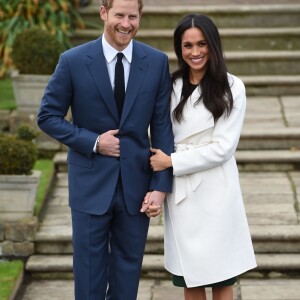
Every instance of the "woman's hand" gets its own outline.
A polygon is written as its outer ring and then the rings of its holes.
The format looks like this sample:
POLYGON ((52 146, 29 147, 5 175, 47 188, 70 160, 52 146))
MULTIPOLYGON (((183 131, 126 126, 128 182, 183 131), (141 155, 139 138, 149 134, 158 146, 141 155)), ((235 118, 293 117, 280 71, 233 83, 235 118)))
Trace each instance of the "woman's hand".
POLYGON ((151 217, 155 217, 159 215, 161 213, 166 194, 165 192, 157 191, 151 191, 153 192, 148 192, 144 198, 144 199, 141 210, 140 211, 146 214, 149 218, 151 217))
POLYGON ((150 150, 154 155, 153 154, 150 158, 150 162, 151 166, 154 171, 161 171, 166 169, 172 167, 172 162, 171 157, 167 155, 162 151, 159 149, 150 148, 150 150))

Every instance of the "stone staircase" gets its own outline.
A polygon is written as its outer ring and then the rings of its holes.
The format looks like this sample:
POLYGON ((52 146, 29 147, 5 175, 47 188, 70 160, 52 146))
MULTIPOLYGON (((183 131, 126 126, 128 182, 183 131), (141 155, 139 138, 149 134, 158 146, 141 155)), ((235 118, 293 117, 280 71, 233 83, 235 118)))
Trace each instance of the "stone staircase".
MULTIPOLYGON (((260 159, 260 163, 251 157, 253 152, 238 151, 236 156, 239 163, 243 162, 243 169, 252 171, 241 171, 240 175, 244 198, 258 265, 257 269, 244 275, 248 277, 262 278, 275 276, 280 277, 297 277, 300 273, 300 239, 299 210, 300 200, 298 196, 300 191, 300 170, 299 166, 300 156, 296 157, 285 155, 281 157, 283 167, 279 170, 268 171, 262 170, 269 161, 274 151, 266 151, 265 156, 260 159), (255 163, 255 169, 252 163, 253 159, 255 163)), ((37 234, 35 246, 36 254, 29 258, 26 267, 34 278, 45 279, 72 278, 72 254, 70 210, 68 206, 67 174, 62 171, 66 169, 66 153, 61 153, 56 156, 57 176, 44 219, 37 234)), ((163 222, 162 217, 151 220, 142 273, 143 278, 156 278, 165 279, 169 277, 163 267, 163 222)), ((280 160, 278 155, 274 160, 280 160)))
MULTIPOLYGON (((219 27, 229 71, 241 77, 246 84, 248 95, 262 96, 300 95, 300 4, 286 4, 272 5, 225 5, 203 6, 177 6, 163 7, 149 6, 144 8, 140 29, 137 35, 137 39, 160 49, 168 54, 172 71, 176 66, 175 55, 173 51, 172 35, 177 22, 183 16, 189 13, 197 12, 209 15, 219 27)), ((73 41, 76 45, 96 38, 102 33, 103 25, 99 17, 99 5, 94 4, 82 9, 81 13, 87 24, 87 28, 83 30, 78 30, 73 37, 73 41)))
MULTIPOLYGON (((166 52, 170 59, 171 68, 174 68, 175 61, 172 49, 172 38, 173 28, 181 16, 194 11, 210 15, 219 27, 230 72, 242 78, 246 85, 248 104, 244 127, 236 156, 239 166, 242 190, 258 264, 257 269, 247 273, 244 277, 267 278, 293 278, 300 277, 300 112, 300 5, 214 6, 199 6, 195 7, 181 6, 164 8, 158 7, 145 7, 138 39, 151 44, 166 52)), ((59 153, 55 159, 57 175, 51 196, 47 205, 46 212, 36 236, 36 254, 29 258, 25 269, 35 278, 48 278, 53 279, 72 278, 72 255, 70 211, 68 204, 66 153, 59 153)), ((163 218, 151 219, 142 273, 143 278, 169 278, 163 267, 163 218)), ((85 31, 77 31, 72 40, 77 44, 97 37, 101 31, 101 23, 98 16, 99 7, 94 4, 81 10, 89 26, 85 31)))

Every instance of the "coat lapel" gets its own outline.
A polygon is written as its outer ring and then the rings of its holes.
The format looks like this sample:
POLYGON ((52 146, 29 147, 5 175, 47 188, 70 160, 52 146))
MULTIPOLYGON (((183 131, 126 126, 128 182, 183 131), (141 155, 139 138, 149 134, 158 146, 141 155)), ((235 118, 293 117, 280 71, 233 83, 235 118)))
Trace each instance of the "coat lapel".
POLYGON ((92 47, 87 55, 87 66, 94 80, 99 92, 101 95, 108 109, 116 121, 119 122, 119 118, 113 92, 112 90, 108 72, 104 55, 102 45, 102 38, 100 37, 93 43, 92 47))
MULTIPOLYGON (((186 104, 184 108, 183 113, 184 120, 180 123, 173 121, 172 126, 174 134, 175 144, 185 139, 190 136, 203 131, 214 126, 214 120, 213 116, 210 111, 206 109, 202 101, 195 106, 194 103, 199 99, 200 95, 199 91, 197 88, 192 94, 186 104)), ((180 97, 183 83, 181 77, 175 81, 173 88, 174 88, 174 91, 172 94, 171 111, 173 111, 180 101, 180 97)))
POLYGON ((120 124, 120 128, 124 123, 130 112, 133 105, 136 100, 139 89, 145 77, 146 72, 148 65, 145 61, 146 56, 141 47, 133 40, 133 53, 128 82, 126 92, 124 104, 120 124))

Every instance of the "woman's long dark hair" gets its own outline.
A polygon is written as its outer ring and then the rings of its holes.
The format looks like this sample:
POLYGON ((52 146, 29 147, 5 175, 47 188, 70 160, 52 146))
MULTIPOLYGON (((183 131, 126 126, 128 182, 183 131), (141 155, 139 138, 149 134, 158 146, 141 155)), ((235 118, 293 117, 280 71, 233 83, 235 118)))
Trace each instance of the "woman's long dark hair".
MULTIPOLYGON (((227 69, 223 55, 221 41, 218 30, 214 23, 208 16, 197 14, 191 14, 184 17, 178 24, 174 33, 174 47, 178 62, 178 70, 172 74, 172 81, 174 82, 177 78, 181 77, 184 83, 189 80, 189 65, 182 59, 182 36, 187 29, 194 28, 199 28, 205 36, 209 51, 209 57, 207 70, 200 83, 201 89, 201 95, 195 105, 202 101, 203 101, 204 105, 213 115, 215 122, 226 112, 227 117, 231 112, 233 105, 233 99, 227 75, 227 69)), ((181 100, 173 112, 173 118, 180 123, 183 119, 183 108, 190 95, 183 97, 181 94, 181 100)))

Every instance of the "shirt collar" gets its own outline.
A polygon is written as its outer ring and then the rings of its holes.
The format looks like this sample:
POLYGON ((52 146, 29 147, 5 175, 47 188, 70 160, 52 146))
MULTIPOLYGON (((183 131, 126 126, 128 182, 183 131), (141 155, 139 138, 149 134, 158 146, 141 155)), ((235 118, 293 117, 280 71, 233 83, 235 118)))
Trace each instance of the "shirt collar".
MULTIPOLYGON (((103 33, 102 38, 102 42, 103 52, 106 60, 108 64, 112 62, 112 61, 116 56, 119 51, 117 50, 108 43, 105 38, 103 33)), ((127 47, 122 51, 121 51, 124 55, 128 62, 131 63, 132 59, 133 44, 132 40, 131 40, 127 47)))

